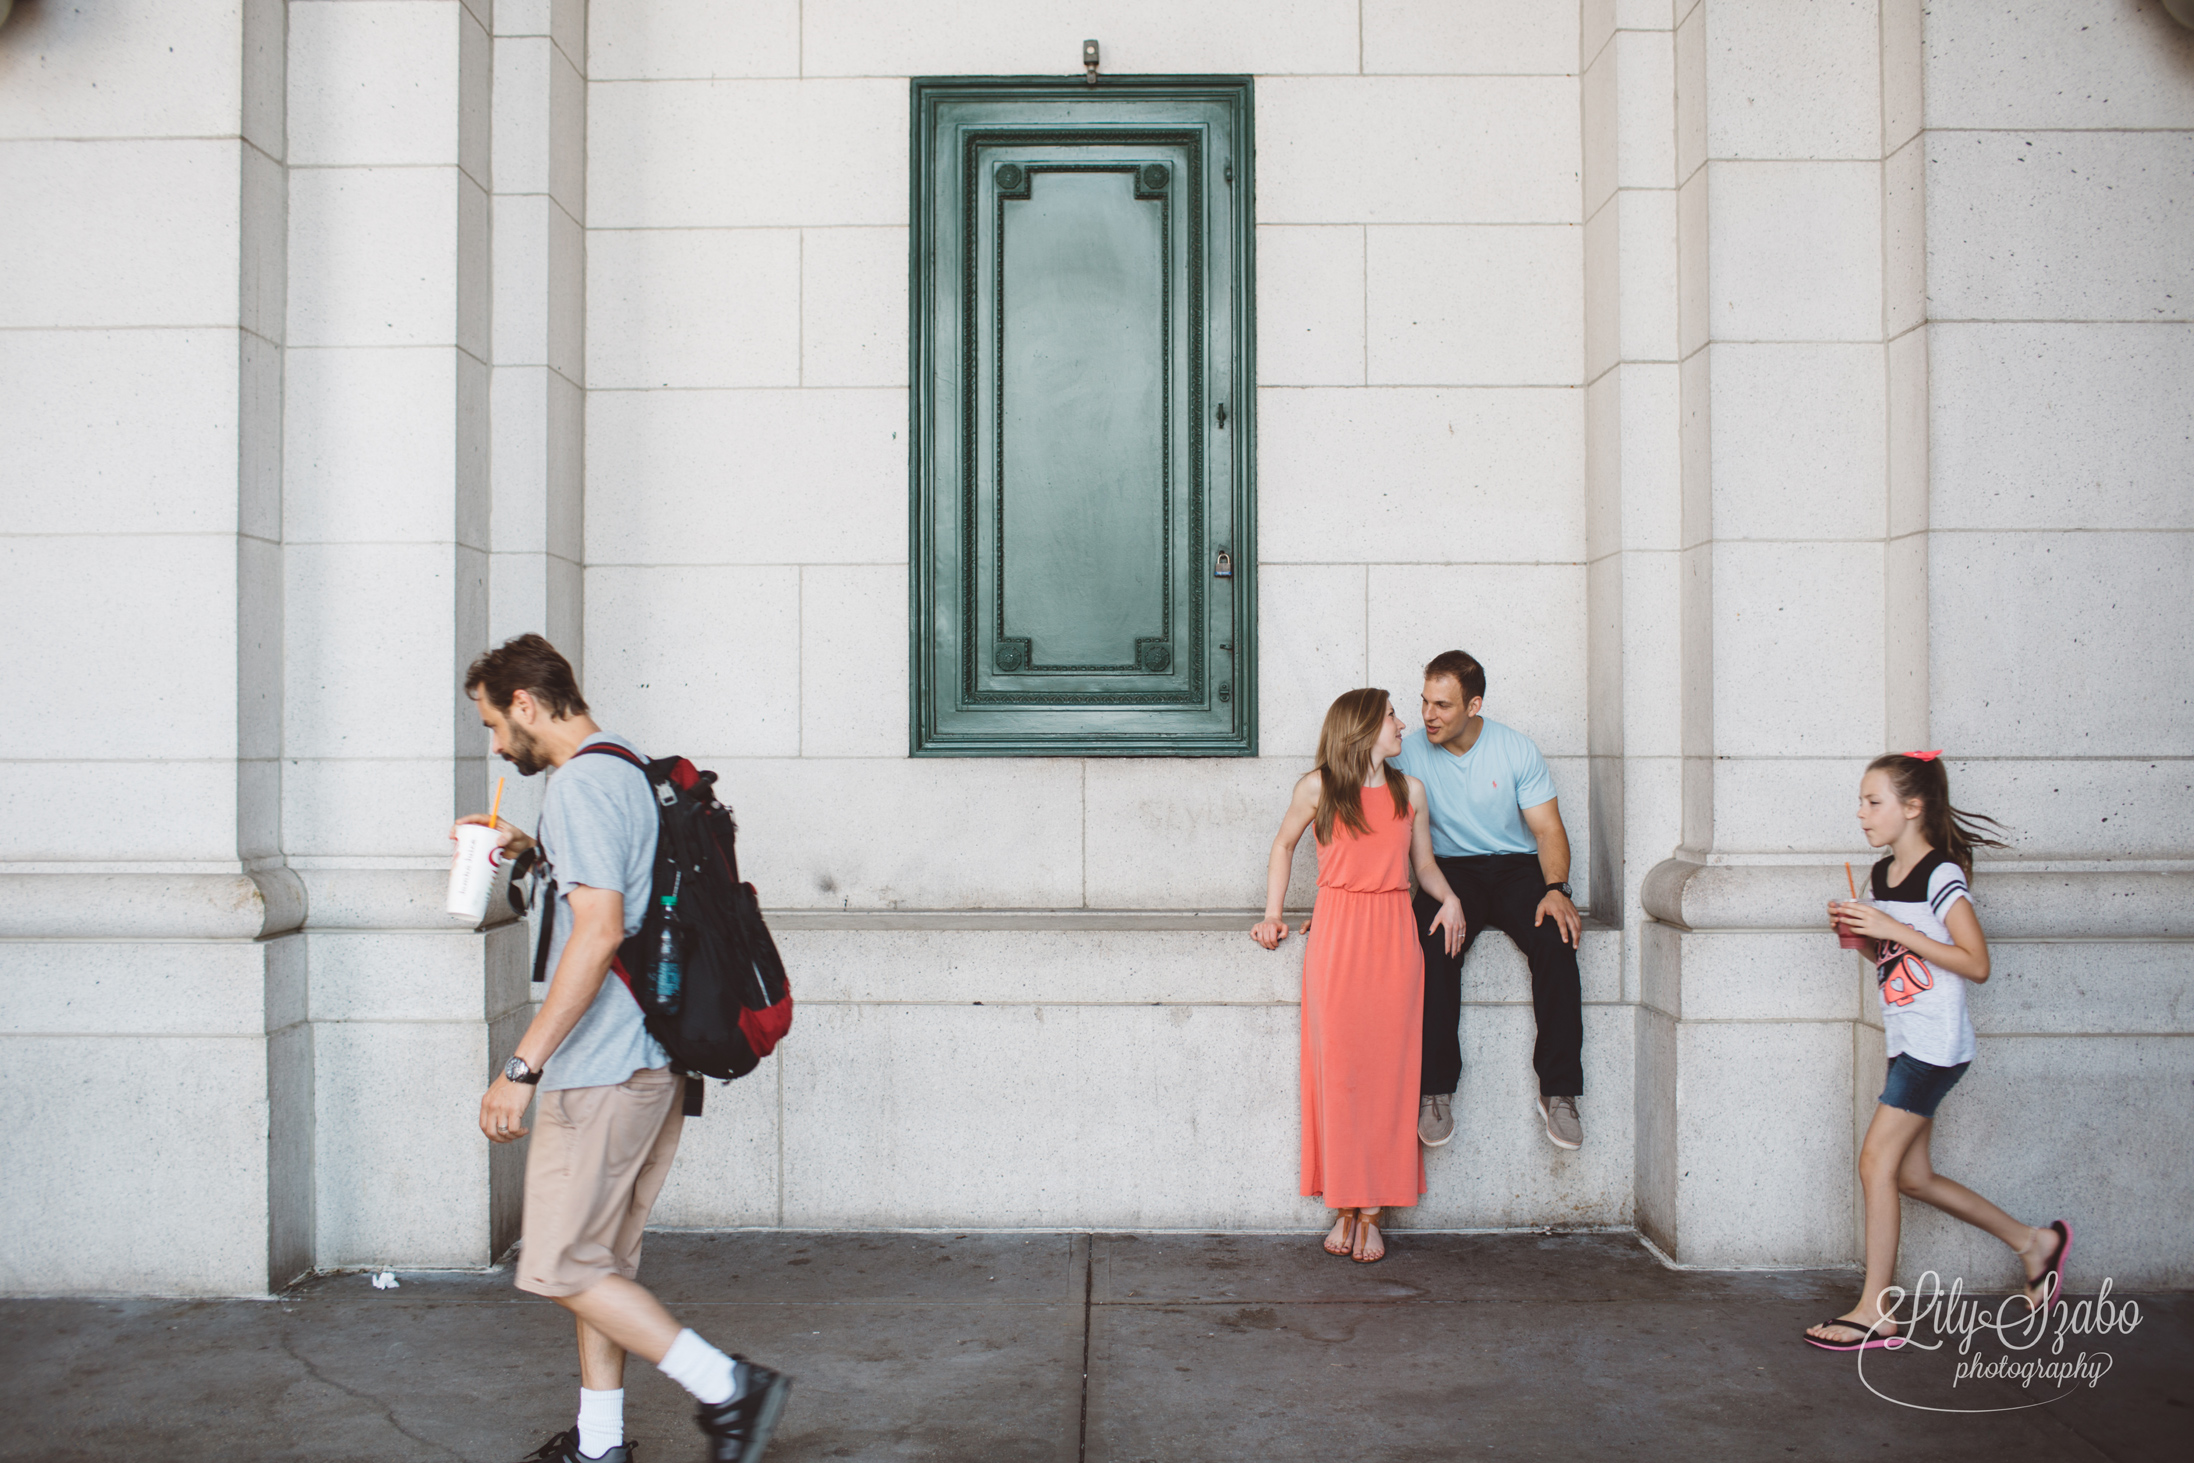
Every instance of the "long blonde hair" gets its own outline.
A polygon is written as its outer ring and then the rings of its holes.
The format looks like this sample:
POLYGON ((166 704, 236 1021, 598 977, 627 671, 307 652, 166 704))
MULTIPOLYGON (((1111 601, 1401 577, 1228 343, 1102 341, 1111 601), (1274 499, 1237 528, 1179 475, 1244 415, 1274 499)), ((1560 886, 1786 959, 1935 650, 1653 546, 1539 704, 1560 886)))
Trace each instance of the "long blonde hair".
MULTIPOLYGON (((1362 809, 1362 795, 1372 766, 1374 749, 1388 716, 1391 698, 1386 690, 1367 688, 1346 692, 1332 703, 1324 719, 1317 751, 1321 788, 1314 819, 1316 842, 1322 846, 1332 841, 1336 819, 1358 836, 1368 835, 1371 829, 1362 809)), ((1386 783, 1397 818, 1408 816, 1410 805, 1406 776, 1389 762, 1386 767, 1386 783)))

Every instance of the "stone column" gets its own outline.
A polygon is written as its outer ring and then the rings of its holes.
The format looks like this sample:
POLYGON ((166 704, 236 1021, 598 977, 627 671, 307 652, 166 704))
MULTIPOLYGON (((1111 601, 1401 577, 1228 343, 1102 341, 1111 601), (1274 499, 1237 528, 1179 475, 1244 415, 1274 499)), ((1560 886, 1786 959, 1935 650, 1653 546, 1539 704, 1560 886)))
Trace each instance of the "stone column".
POLYGON ((104 7, 20 7, 0 35, 0 245, 11 264, 0 302, 0 441, 9 443, 0 552, 0 619, 18 631, 0 665, 0 695, 14 712, 0 738, 0 1219, 0 1291, 261 1293, 312 1265, 311 1043, 304 1013, 303 893, 280 859, 282 345, 284 272, 283 7, 275 0, 160 22, 104 7))
MULTIPOLYGON (((527 631, 545 634, 584 676, 582 607, 584 380, 585 5, 579 0, 505 0, 494 8, 492 209, 488 624, 484 638, 466 655, 527 631)), ((542 989, 524 980, 499 987, 491 1015, 491 1046, 499 1061, 516 1047, 542 989)), ((497 1250, 515 1235, 522 1184, 523 1143, 494 1151, 497 1250)), ((524 829, 537 827, 546 777, 522 778, 490 755, 486 775, 506 778, 503 814, 524 829)))
POLYGON ((1588 5, 1582 34, 1587 488, 1591 864, 1581 871, 1594 915, 1623 930, 1622 1000, 1637 1004, 1635 1087, 1587 1105, 1595 1133, 1615 1104, 1634 1108, 1638 1157, 1633 1201, 1640 1212, 1653 1208, 1645 1183, 1659 1136, 1650 1121, 1663 1112, 1655 1084, 1668 1080, 1669 1013, 1641 1000, 1640 954, 1646 921, 1637 896, 1641 879, 1681 841, 1681 731, 1686 699, 1677 637, 1682 577, 1676 178, 1672 9, 1667 4, 1588 5))
MULTIPOLYGON (((1849 818, 1860 769, 1883 750, 1944 746, 1956 801, 2012 823, 2012 848, 1978 861, 1972 889, 1993 949, 1993 976, 1970 994, 1980 1054, 1937 1125, 1933 1160, 2030 1222, 2065 1214, 2084 1226, 2086 1263, 2123 1284, 2183 1285, 2190 1179, 2151 1157, 2181 1141, 2190 1109, 2188 1024, 2171 994, 2186 988, 2194 874, 2185 833, 2191 720, 2171 672, 2192 622, 2183 401, 2194 323, 2182 283, 2194 269, 2193 107, 2184 84, 2194 41, 2152 8, 1885 1, 1876 7, 1702 2, 1681 18, 1676 41, 1684 292, 1685 812, 1683 846, 1643 884, 1645 999, 1668 1017, 1666 1044, 1641 1056, 1640 1226, 1683 1261, 1712 1265, 1854 1261, 1864 1235, 1852 1162, 1880 1089, 1884 1042, 1868 971, 1828 940, 1821 904, 1872 861, 1849 818)), ((1898 1278, 1933 1268, 1982 1288, 2012 1277, 2001 1245, 1912 1203, 1898 1278)))
POLYGON ((1676 34, 1676 171, 1680 182, 1682 847, 1645 878, 1641 977, 1659 1037, 1642 1069, 1641 1226, 1685 1262, 1722 1265, 1839 1263, 1854 1255, 1851 1123, 1859 970, 1825 933, 1824 902, 1844 889, 1838 862, 1858 842, 1849 816, 1860 769, 1883 748, 1888 697, 1884 563, 1888 513, 1882 241, 1880 34, 1874 5, 1751 4, 1704 0, 1681 13, 1676 34))
MULTIPOLYGON (((488 644, 528 631, 544 634, 582 670, 581 563, 584 356, 585 6, 548 0, 506 0, 495 8, 493 242, 491 549, 488 644)), ((543 780, 512 781, 503 807, 525 827, 536 818, 543 780)))
POLYGON ((490 1151, 475 1128, 476 1104, 491 1066, 491 1024, 525 1001, 523 930, 509 925, 486 936, 454 926, 440 910, 451 816, 487 807, 480 727, 458 681, 489 633, 489 136, 491 56, 486 7, 446 0, 345 3, 297 0, 290 5, 290 285, 284 490, 288 621, 283 818, 286 851, 309 891, 317 1132, 316 1257, 323 1267, 396 1260, 416 1265, 484 1264, 514 1232, 516 1154, 490 1151))
MULTIPOLYGON (((2182 676, 2194 624, 2194 454, 2185 398, 2194 360, 2194 37, 2155 7, 2086 0, 2003 9, 1968 0, 1884 4, 1886 169, 1892 405, 1893 480, 1890 745, 1944 747, 1955 800, 2010 823, 2013 847, 1978 864, 1973 892, 1992 945, 1994 975, 1973 997, 1979 1055, 1939 1122, 1934 1161, 2031 1223, 2070 1216, 2082 1237, 2072 1286, 2184 1286, 2194 1279, 2194 1173, 2156 1156, 2183 1150, 2194 1112, 2194 866, 2194 705, 2182 676)), ((2010 1273, 1996 1241, 1920 1205, 1908 1205, 1908 1275, 1930 1266, 1977 1281, 2010 1273)))

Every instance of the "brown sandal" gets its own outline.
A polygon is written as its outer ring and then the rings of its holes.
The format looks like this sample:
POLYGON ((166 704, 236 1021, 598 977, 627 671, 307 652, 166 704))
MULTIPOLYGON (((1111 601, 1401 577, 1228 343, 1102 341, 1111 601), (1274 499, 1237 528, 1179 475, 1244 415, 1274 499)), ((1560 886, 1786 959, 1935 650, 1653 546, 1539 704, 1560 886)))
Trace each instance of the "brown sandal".
POLYGON ((1331 1231, 1321 1245, 1325 1252, 1336 1257, 1352 1257, 1357 1232, 1356 1227, 1360 1212, 1354 1209, 1339 1210, 1340 1217, 1335 1226, 1342 1232, 1341 1248, 1334 1248, 1331 1231))
POLYGON ((1359 1210, 1357 1216, 1359 1223, 1354 1236, 1354 1243, 1351 1248, 1350 1257, 1354 1263, 1367 1265, 1378 1263, 1386 1257, 1387 1252, 1383 1234, 1379 1230, 1376 1219, 1371 1217, 1381 1211, 1375 1210, 1359 1210), (1368 1258, 1356 1252, 1364 1247, 1366 1233, 1376 1237, 1379 1245, 1379 1253, 1368 1258))

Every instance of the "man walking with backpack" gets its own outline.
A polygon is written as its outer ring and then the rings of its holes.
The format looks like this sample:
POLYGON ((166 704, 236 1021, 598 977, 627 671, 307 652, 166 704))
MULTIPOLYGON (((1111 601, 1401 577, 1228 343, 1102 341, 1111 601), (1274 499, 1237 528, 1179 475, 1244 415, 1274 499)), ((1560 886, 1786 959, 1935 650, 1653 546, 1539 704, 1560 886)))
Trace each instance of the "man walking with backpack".
MULTIPOLYGON (((608 743, 639 754, 592 721, 568 661, 544 638, 528 633, 476 659, 464 682, 500 754, 526 776, 554 768, 543 805, 538 852, 555 880, 546 950, 553 976, 545 1002, 481 1102, 480 1127, 490 1141, 504 1144, 528 1135, 523 1116, 538 1089, 539 1105, 527 1167, 517 1287, 555 1300, 576 1316, 582 1392, 576 1426, 549 1438, 527 1463, 631 1463, 623 1435, 623 1371, 626 1352, 638 1353, 694 1395, 708 1463, 759 1463, 791 1379, 722 1351, 680 1325, 636 1279, 645 1222, 668 1174, 682 1128, 684 1079, 648 1030, 634 993, 610 972, 622 941, 639 930, 649 907, 659 823, 650 778, 617 755, 578 756, 590 744, 608 743)), ((533 840, 507 829, 502 845, 514 855, 535 847, 533 840)))

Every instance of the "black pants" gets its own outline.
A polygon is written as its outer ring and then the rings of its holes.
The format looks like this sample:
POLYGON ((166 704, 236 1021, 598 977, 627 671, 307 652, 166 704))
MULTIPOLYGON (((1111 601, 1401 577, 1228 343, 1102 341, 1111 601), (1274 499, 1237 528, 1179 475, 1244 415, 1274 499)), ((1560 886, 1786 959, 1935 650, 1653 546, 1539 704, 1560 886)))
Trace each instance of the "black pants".
POLYGON ((1581 988, 1575 948, 1567 943, 1551 916, 1534 927, 1535 912, 1545 892, 1545 880, 1536 854, 1503 854, 1436 859, 1460 903, 1468 931, 1460 954, 1448 955, 1442 934, 1424 933, 1439 905, 1421 890, 1413 901, 1424 955, 1424 985, 1421 1090, 1424 1094, 1451 1094, 1456 1090, 1462 1067, 1459 1034, 1462 962, 1481 933, 1490 926, 1504 932, 1525 955, 1530 969, 1537 1034, 1533 1060, 1542 1095, 1583 1095, 1581 988))

